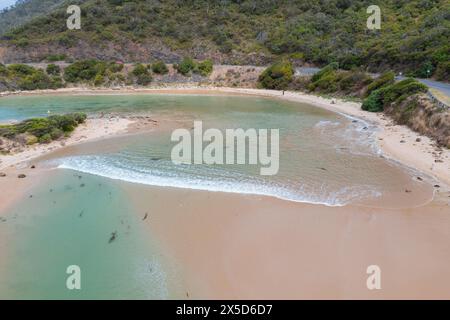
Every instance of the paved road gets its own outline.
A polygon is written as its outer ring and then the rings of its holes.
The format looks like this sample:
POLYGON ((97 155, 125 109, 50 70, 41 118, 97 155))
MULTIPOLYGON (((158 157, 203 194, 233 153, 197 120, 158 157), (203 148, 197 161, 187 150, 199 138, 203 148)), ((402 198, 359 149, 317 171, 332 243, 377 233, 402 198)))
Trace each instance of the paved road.
MULTIPOLYGON (((437 81, 426 79, 416 79, 419 81, 423 83, 429 87, 433 89, 435 89, 441 92, 450 98, 450 83, 439 82, 437 81)), ((316 73, 321 69, 319 68, 296 68, 295 73, 297 75, 312 75, 316 73)), ((395 78, 398 80, 402 80, 406 78, 407 77, 403 77, 399 76, 395 78)))

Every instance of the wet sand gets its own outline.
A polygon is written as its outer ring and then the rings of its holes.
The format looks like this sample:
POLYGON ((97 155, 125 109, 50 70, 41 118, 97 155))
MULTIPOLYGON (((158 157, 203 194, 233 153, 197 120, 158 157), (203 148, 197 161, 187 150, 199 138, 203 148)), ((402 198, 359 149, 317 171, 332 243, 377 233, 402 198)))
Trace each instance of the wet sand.
POLYGON ((185 279, 185 298, 196 299, 419 299, 450 299, 450 192, 439 193, 432 202, 421 207, 402 209, 374 208, 360 206, 330 207, 297 203, 264 197, 187 190, 165 189, 126 184, 126 188, 142 217, 148 212, 148 218, 143 221, 149 229, 149 234, 156 235, 164 252, 178 263, 182 274, 180 278, 185 279), (378 265, 381 269, 381 290, 368 290, 366 286, 367 275, 366 270, 369 265, 378 265))

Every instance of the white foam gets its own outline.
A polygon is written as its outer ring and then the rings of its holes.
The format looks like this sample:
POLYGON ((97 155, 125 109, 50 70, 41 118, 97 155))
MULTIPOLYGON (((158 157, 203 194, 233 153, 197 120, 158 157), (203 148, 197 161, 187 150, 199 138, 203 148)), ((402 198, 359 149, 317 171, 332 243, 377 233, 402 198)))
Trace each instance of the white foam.
POLYGON ((269 183, 260 181, 256 178, 239 176, 234 179, 214 179, 199 175, 195 176, 180 175, 169 170, 159 171, 157 169, 129 168, 109 163, 106 157, 98 156, 80 156, 78 157, 69 157, 56 160, 57 167, 63 169, 68 169, 112 179, 153 186, 180 188, 216 192, 221 192, 270 196, 285 200, 304 203, 319 204, 329 206, 343 206, 352 201, 359 198, 369 196, 378 196, 379 192, 371 191, 369 187, 345 187, 331 192, 325 185, 321 190, 307 190, 306 186, 303 190, 292 190, 276 183, 269 183))

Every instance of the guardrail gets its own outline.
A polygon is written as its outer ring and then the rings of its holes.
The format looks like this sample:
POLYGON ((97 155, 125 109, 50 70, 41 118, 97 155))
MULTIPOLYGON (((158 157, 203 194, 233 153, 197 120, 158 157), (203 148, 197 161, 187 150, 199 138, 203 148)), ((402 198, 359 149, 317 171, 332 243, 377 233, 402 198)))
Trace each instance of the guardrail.
POLYGON ((450 106, 440 100, 429 90, 428 89, 427 94, 429 97, 439 108, 444 109, 450 109, 450 106))

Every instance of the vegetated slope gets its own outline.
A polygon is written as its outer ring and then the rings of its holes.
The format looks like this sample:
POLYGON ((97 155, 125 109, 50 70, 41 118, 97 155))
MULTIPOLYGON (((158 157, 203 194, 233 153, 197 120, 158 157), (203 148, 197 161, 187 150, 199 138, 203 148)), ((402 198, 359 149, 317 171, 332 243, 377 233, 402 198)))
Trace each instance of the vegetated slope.
POLYGON ((73 59, 90 58, 146 62, 153 59, 161 59, 167 62, 179 62, 184 55, 200 59, 210 58, 216 63, 245 64, 267 64, 281 56, 291 58, 297 63, 311 63, 317 65, 324 65, 333 61, 339 62, 340 67, 349 69, 356 66, 366 67, 368 71, 380 71, 391 69, 419 77, 435 76, 448 80, 450 71, 450 0, 444 0, 285 0, 164 0, 85 0, 71 3, 82 3, 82 29, 71 31, 66 28, 67 15, 64 8, 30 22, 4 35, 1 46, 9 48, 1 50, 0 59, 5 62, 22 61, 41 61, 51 54, 64 54, 73 59), (366 25, 368 5, 378 4, 382 11, 382 30, 368 30, 366 25))
POLYGON ((6 32, 27 22, 36 17, 49 13, 66 0, 18 0, 14 6, 10 8, 5 9, 0 12, 0 35, 6 32))

